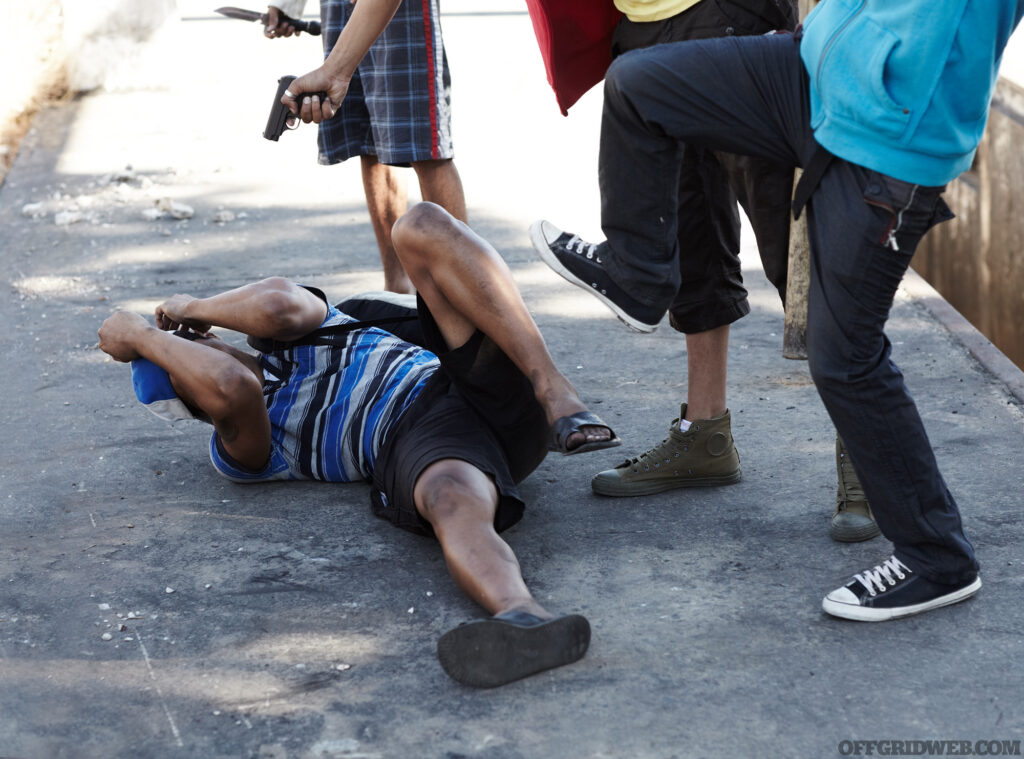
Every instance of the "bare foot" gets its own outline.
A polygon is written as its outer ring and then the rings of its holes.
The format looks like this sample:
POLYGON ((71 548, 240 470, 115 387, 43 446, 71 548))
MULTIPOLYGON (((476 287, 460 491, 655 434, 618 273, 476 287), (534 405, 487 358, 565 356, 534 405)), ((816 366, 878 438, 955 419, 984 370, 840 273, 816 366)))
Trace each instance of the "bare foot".
MULTIPOLYGON (((544 409, 549 427, 553 427, 558 420, 589 410, 579 397, 574 387, 563 377, 559 376, 555 384, 543 391, 537 390, 537 399, 544 409)), ((564 449, 571 452, 584 445, 594 443, 607 443, 615 437, 610 427, 604 424, 588 423, 580 425, 578 430, 572 432, 565 440, 564 449)))
POLYGON ((597 442, 606 442, 612 439, 613 434, 611 429, 606 426, 599 426, 585 425, 577 432, 572 433, 567 439, 566 449, 571 451, 586 443, 597 442))

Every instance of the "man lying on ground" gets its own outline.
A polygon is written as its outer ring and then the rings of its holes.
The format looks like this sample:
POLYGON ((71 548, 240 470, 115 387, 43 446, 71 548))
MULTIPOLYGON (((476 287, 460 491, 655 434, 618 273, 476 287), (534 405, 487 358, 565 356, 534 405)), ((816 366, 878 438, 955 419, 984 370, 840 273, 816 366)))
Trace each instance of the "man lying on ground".
POLYGON ((589 644, 589 623, 580 615, 554 616, 531 597, 512 550, 497 534, 520 520, 525 506, 515 486, 540 464, 549 450, 576 453, 619 445, 612 430, 584 406, 572 385, 556 368, 503 260, 490 245, 438 206, 424 202, 402 217, 393 230, 396 249, 418 292, 418 317, 425 349, 331 307, 321 292, 275 277, 204 299, 177 294, 156 308, 156 329, 138 314, 117 311, 99 328, 100 348, 118 361, 131 361, 137 395, 164 418, 199 418, 214 425, 209 455, 218 472, 237 482, 301 479, 344 481, 372 480, 373 512, 407 530, 437 537, 455 583, 493 616, 456 627, 438 640, 438 656, 445 671, 459 682, 480 687, 495 686, 582 658, 589 644), (253 356, 208 334, 213 326, 244 332, 261 352, 253 356))

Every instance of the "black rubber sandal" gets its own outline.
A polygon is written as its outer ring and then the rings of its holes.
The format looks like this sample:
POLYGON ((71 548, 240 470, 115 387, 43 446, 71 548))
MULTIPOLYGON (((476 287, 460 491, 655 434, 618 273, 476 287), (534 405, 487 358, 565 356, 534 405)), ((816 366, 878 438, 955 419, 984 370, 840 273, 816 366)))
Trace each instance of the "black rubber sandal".
POLYGON ((570 455, 620 446, 622 442, 615 434, 611 427, 595 414, 589 411, 582 411, 571 415, 561 417, 552 424, 549 434, 548 450, 566 455, 570 455), (583 426, 598 426, 608 428, 611 437, 607 440, 586 442, 572 449, 567 448, 568 440, 571 435, 581 431, 583 426))
POLYGON ((438 657, 443 670, 455 680, 463 684, 480 688, 496 687, 546 670, 576 662, 586 653, 590 639, 590 624, 582 615, 567 615, 544 620, 523 611, 512 611, 486 619, 474 620, 448 631, 438 640, 438 657))

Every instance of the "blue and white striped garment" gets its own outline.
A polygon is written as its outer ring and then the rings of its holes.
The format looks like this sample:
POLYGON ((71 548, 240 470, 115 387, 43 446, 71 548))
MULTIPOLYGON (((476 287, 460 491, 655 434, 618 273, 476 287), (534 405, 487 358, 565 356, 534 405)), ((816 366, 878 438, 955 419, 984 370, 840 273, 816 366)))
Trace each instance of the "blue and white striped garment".
MULTIPOLYGON (((383 439, 404 410, 410 405, 440 364, 434 354, 375 327, 349 331, 344 347, 299 345, 282 352, 260 355, 265 377, 264 394, 271 422, 272 450, 268 466, 261 472, 247 472, 225 458, 218 447, 215 434, 210 442, 210 457, 217 471, 235 482, 305 479, 345 482, 370 479, 383 439)), ((350 323, 356 320, 330 306, 322 326, 350 323)))

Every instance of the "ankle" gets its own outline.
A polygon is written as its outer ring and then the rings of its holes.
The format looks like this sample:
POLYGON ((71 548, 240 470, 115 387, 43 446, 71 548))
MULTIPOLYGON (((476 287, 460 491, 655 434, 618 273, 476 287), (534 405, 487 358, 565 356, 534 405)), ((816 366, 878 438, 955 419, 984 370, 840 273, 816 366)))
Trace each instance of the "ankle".
POLYGON ((533 599, 519 599, 503 604, 501 608, 494 612, 494 616, 505 613, 517 611, 524 612, 545 620, 553 617, 554 615, 548 611, 533 599))
POLYGON ((538 377, 531 377, 536 400, 545 411, 549 424, 561 417, 587 409, 572 384, 560 374, 553 381, 549 374, 538 377))
POLYGON ((680 421, 688 424, 694 422, 712 420, 721 417, 729 410, 723 405, 719 407, 714 405, 697 405, 687 404, 685 415, 680 421))

